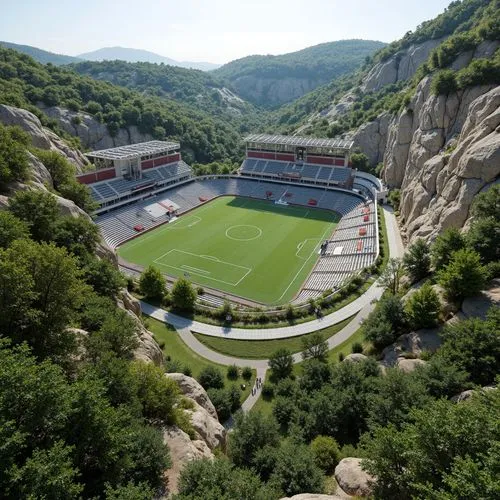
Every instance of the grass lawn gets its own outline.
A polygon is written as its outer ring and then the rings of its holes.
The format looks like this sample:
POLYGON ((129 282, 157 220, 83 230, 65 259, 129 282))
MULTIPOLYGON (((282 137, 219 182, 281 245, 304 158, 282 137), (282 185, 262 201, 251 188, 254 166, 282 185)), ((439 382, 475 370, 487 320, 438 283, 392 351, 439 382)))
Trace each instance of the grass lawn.
POLYGON ((186 275, 197 284, 214 288, 267 305, 285 304, 294 297, 318 259, 318 249, 321 242, 330 237, 339 220, 339 215, 331 211, 313 208, 277 205, 269 201, 255 200, 231 196, 225 196, 214 200, 169 223, 126 243, 118 249, 119 255, 127 261, 144 266, 153 264, 166 274, 176 277, 186 275))
MULTIPOLYGON (((248 359, 267 359, 278 349, 283 348, 287 348, 293 353, 302 351, 302 340, 314 334, 313 333, 296 337, 292 337, 287 339, 269 340, 264 340, 260 341, 254 340, 232 340, 204 335, 198 333, 194 333, 195 337, 206 346, 213 350, 230 356, 248 359)), ((352 318, 349 318, 336 325, 319 331, 324 340, 335 334, 350 322, 352 318)))
POLYGON ((228 380, 226 376, 227 367, 212 362, 199 356, 188 347, 179 336, 174 328, 152 318, 147 318, 148 329, 153 333, 156 340, 162 346, 165 356, 170 356, 171 359, 179 362, 183 367, 187 366, 191 368, 193 377, 197 378, 203 368, 209 366, 213 366, 221 370, 224 375, 225 385, 227 387, 233 384, 239 385, 244 382, 247 387, 241 394, 241 401, 243 402, 249 394, 254 383, 256 375, 255 369, 253 375, 249 383, 245 382, 241 377, 236 381, 228 380))

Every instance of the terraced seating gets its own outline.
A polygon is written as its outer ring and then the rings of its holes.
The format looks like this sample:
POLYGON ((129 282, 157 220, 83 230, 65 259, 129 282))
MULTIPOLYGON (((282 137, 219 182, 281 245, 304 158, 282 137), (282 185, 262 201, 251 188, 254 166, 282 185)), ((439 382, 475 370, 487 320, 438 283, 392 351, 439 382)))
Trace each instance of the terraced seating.
POLYGON ((320 296, 324 291, 339 288, 354 273, 372 264, 375 260, 377 240, 374 203, 367 203, 356 196, 347 192, 304 186, 297 184, 292 185, 252 179, 231 177, 190 182, 180 186, 174 186, 158 195, 154 196, 130 206, 123 207, 98 217, 97 222, 107 243, 113 248, 137 234, 133 227, 138 224, 147 229, 163 223, 169 219, 166 215, 154 219, 143 207, 160 200, 167 198, 180 206, 180 214, 201 204, 200 198, 208 200, 217 196, 230 194, 251 197, 265 200, 270 191, 273 199, 278 199, 286 193, 293 194, 286 200, 295 204, 306 205, 311 198, 317 200, 319 208, 327 208, 336 211, 343 216, 330 240, 326 256, 321 258, 305 283, 302 290, 293 303, 300 303, 320 296), (335 247, 344 247, 341 255, 332 255, 335 247), (367 206, 370 211, 368 223, 363 220, 367 206), (365 234, 360 235, 360 229, 364 230, 365 234))

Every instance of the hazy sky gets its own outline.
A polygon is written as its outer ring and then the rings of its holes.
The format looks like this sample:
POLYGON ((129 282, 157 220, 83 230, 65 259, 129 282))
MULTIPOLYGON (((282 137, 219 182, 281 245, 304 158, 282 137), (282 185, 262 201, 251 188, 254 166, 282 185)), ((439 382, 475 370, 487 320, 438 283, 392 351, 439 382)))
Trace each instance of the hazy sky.
POLYGON ((279 54, 293 51, 323 42, 352 38, 374 39, 389 42, 395 40, 425 20, 431 19, 443 10, 452 0, 204 0, 0 0, 0 40, 35 46, 55 52, 74 55, 107 46, 120 46, 146 49, 178 60, 205 61, 221 63, 250 54, 279 54))

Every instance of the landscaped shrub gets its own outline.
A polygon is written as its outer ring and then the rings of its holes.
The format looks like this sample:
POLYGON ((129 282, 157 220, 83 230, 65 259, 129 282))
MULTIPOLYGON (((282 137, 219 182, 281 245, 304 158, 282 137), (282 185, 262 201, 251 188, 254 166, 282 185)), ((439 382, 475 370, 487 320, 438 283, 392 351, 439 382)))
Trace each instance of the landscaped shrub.
POLYGON ((227 367, 227 378, 231 380, 235 380, 239 377, 238 368, 236 365, 231 365, 227 367))

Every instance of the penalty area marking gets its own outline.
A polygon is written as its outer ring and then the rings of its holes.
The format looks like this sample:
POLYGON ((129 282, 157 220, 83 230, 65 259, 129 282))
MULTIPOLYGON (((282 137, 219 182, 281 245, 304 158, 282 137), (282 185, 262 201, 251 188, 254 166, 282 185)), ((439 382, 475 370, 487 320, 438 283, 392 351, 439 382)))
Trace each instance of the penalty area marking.
POLYGON ((225 233, 225 236, 230 239, 236 241, 251 241, 257 239, 262 236, 262 230, 260 227, 253 225, 236 225, 228 228, 225 233), (233 230, 238 228, 252 228, 257 230, 257 232, 255 236, 248 238, 236 238, 232 236, 231 237, 229 233, 232 229, 233 230))
POLYGON ((177 249, 172 249, 159 257, 153 261, 160 266, 177 270, 181 272, 187 271, 191 273, 214 281, 232 286, 238 286, 248 275, 253 270, 251 268, 223 261, 214 256, 200 255, 177 249), (213 277, 213 271, 192 265, 185 264, 180 262, 176 265, 164 262, 165 257, 169 256, 172 258, 166 260, 175 263, 176 259, 175 255, 178 255, 177 259, 187 256, 193 261, 204 262, 208 264, 216 265, 223 274, 225 271, 233 274, 234 278, 240 278, 232 282, 213 277))

